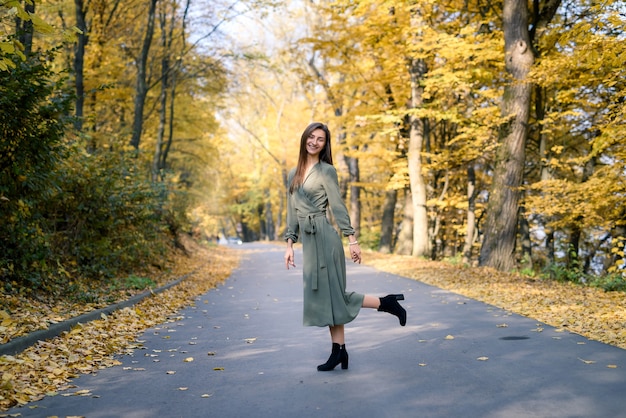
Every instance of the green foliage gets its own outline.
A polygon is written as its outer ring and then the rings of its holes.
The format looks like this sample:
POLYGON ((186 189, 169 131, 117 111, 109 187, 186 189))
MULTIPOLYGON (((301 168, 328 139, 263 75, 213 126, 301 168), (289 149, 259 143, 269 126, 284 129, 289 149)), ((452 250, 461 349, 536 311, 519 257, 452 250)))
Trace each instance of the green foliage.
POLYGON ((69 142, 66 138, 66 128, 69 124, 71 97, 54 78, 43 61, 32 60, 25 63, 17 62, 15 70, 0 72, 0 219, 0 278, 6 291, 41 291, 57 294, 72 294, 84 301, 90 301, 89 293, 69 285, 70 278, 106 279, 118 276, 152 264, 159 265, 172 239, 185 224, 186 204, 171 198, 167 183, 153 183, 143 178, 139 160, 122 153, 104 152, 93 154, 86 153, 80 141, 69 142))
POLYGON ((129 289, 142 290, 151 287, 153 287, 157 284, 149 278, 143 277, 139 277, 135 275, 129 275, 124 281, 125 288, 129 289))
POLYGON ((462 266, 463 264, 463 258, 462 254, 456 254, 456 255, 448 257, 443 258, 443 261, 451 265, 456 266, 462 266))
POLYGON ((542 275, 543 277, 561 282, 569 282, 577 284, 581 284, 585 282, 587 276, 580 269, 576 267, 570 268, 562 264, 558 263, 554 263, 547 266, 544 270, 542 275))
POLYGON ((55 180, 59 186, 58 191, 47 202, 46 213, 48 217, 51 242, 69 264, 74 266, 79 274, 92 278, 112 277, 148 263, 157 263, 157 257, 162 256, 166 249, 166 234, 164 202, 166 198, 165 185, 161 183, 151 183, 137 175, 138 170, 134 159, 118 154, 108 152, 92 155, 82 152, 80 146, 75 146, 71 158, 66 160, 57 173, 55 180))
POLYGON ((536 276, 536 272, 532 265, 530 257, 526 254, 519 263, 519 266, 517 270, 521 275, 529 277, 534 277, 536 276))
POLYGON ((582 268, 575 265, 569 268, 563 264, 555 263, 545 267, 542 276, 545 279, 551 279, 560 282, 569 282, 574 284, 601 288, 605 291, 626 291, 626 280, 623 275, 619 273, 615 273, 599 276, 595 276, 584 272, 582 268))
POLYGON ((65 126, 70 121, 64 116, 69 113, 70 97, 63 88, 61 83, 53 81, 52 73, 42 59, 34 56, 29 62, 16 62, 13 70, 0 72, 0 218, 2 222, 0 226, 0 276, 5 281, 15 280, 34 287, 40 287, 46 279, 46 272, 53 271, 57 263, 53 256, 46 235, 46 222, 40 208, 58 186, 51 179, 54 169, 67 154, 67 148, 63 138, 65 126))
POLYGON ((142 290, 156 286, 156 281, 146 277, 142 277, 132 274, 122 279, 115 279, 111 281, 108 287, 109 291, 116 292, 120 290, 142 290))
POLYGON ((594 278, 590 283, 591 286, 601 288, 606 291, 619 291, 626 292, 626 280, 623 275, 619 274, 611 274, 606 276, 594 278))

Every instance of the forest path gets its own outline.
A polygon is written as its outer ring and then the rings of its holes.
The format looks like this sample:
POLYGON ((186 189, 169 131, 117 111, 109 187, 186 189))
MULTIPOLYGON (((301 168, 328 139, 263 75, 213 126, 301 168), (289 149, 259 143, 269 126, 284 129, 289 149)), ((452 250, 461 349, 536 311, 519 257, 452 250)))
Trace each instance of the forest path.
POLYGON ((346 344, 350 357, 349 369, 318 373, 315 366, 326 361, 331 347, 327 329, 302 327, 301 251, 296 251, 296 270, 285 270, 283 259, 284 247, 250 242, 239 247, 243 253, 240 267, 220 286, 197 298, 195 306, 182 310, 176 319, 147 330, 139 339, 142 345, 131 354, 118 357, 122 365, 102 370, 96 375, 84 375, 74 380, 72 389, 5 412, 25 417, 78 416, 89 418, 118 417, 132 418, 155 417, 411 417, 626 417, 624 398, 626 391, 626 350, 592 341, 447 291, 362 265, 348 264, 348 290, 380 296, 390 293, 404 293, 408 318, 406 327, 400 327, 396 317, 364 308, 357 319, 346 326, 346 344))

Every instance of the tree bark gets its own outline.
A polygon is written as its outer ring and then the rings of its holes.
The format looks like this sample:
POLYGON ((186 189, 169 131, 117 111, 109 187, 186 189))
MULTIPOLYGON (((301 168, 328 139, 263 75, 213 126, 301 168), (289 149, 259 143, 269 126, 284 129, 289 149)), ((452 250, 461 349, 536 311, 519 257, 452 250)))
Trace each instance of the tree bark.
POLYGON ((413 207, 410 187, 405 188, 405 189, 403 218, 395 247, 395 253, 402 255, 411 255, 413 247, 413 235, 414 231, 413 226, 413 207))
MULTIPOLYGON (((84 104, 85 97, 84 90, 84 62, 85 50, 88 40, 88 31, 86 23, 86 9, 83 0, 75 0, 76 27, 82 31, 77 34, 77 42, 74 51, 74 67, 75 89, 76 98, 75 103, 75 119, 74 126, 77 131, 82 131, 83 126, 84 104)), ((93 151, 93 149, 87 151, 93 151)))
POLYGON ((146 30, 142 48, 137 64, 137 72, 134 105, 134 115, 132 133, 130 144, 138 151, 143 127, 143 111, 148 90, 147 79, 147 62, 154 32, 154 26, 156 11, 156 7, 158 0, 150 0, 146 30))
POLYGON ((475 240, 476 222, 476 193, 475 189, 476 183, 476 177, 473 164, 469 163, 467 170, 468 183, 467 192, 468 201, 467 218, 467 229, 465 237, 465 241, 463 251, 463 258, 462 260, 464 264, 471 264, 472 248, 475 240))
POLYGON ((161 165, 164 146, 164 140, 167 121, 167 103, 169 83, 170 63, 170 52, 172 31, 167 32, 166 23, 167 14, 164 5, 159 15, 159 20, 161 32, 161 46, 163 50, 163 55, 161 61, 161 88, 159 98, 159 122, 157 131, 155 148, 153 157, 152 168, 152 181, 155 182, 162 179, 164 166, 161 165))
MULTIPOLYGON (((176 93, 178 82, 178 76, 183 64, 182 57, 180 56, 176 59, 173 71, 171 71, 171 75, 169 83, 170 89, 169 119, 167 140, 161 154, 160 167, 164 170, 167 166, 167 159, 174 139, 175 103, 176 93)), ((182 15, 182 32, 180 35, 182 46, 182 50, 186 50, 186 33, 187 21, 191 0, 186 0, 184 11, 182 15)), ((173 24, 172 26, 170 38, 170 44, 173 40, 173 24)))
POLYGON ((525 80, 534 62, 534 57, 528 30, 528 5, 526 0, 504 0, 503 21, 505 44, 505 69, 512 77, 512 81, 504 89, 502 115, 509 119, 500 129, 500 143, 497 154, 492 186, 490 192, 484 231, 484 238, 480 255, 480 265, 493 267, 504 272, 515 268, 515 246, 517 231, 518 210, 521 192, 520 188, 522 184, 531 95, 531 84, 525 80))
POLYGON ((349 213, 351 222, 355 232, 356 236, 360 236, 361 216, 361 208, 360 195, 361 187, 355 184, 360 181, 360 177, 359 162, 357 158, 351 157, 346 157, 346 161, 348 166, 350 182, 349 187, 350 191, 349 202, 349 213))
POLYGON ((378 251, 385 254, 388 254, 392 252, 392 243, 394 224, 395 207, 397 202, 397 189, 392 189, 385 192, 385 198, 383 208, 381 226, 381 233, 378 251))
POLYGON ((526 268, 531 269, 533 265, 532 256, 532 243, 531 236, 530 225, 526 216, 525 206, 521 204, 519 212, 519 221, 521 244, 521 253, 522 257, 521 261, 522 265, 522 268, 526 268))
MULTIPOLYGON (((413 242, 412 255, 422 257, 430 255, 430 243, 428 235, 428 221, 426 203, 427 197, 426 186, 422 175, 421 152, 422 146, 424 139, 424 121, 415 114, 410 114, 409 119, 410 126, 408 152, 407 157, 412 199, 413 213, 413 242)), ((426 66, 424 61, 420 59, 412 59, 409 68, 411 83, 411 109, 417 109, 421 107, 423 100, 422 95, 423 89, 419 84, 426 71, 426 66)))
MULTIPOLYGON (((383 204, 381 222, 381 232, 378 251, 387 254, 392 252, 394 247, 393 243, 395 222, 395 212, 398 196, 398 190, 394 188, 385 192, 385 199, 383 204)), ((392 109, 397 110, 397 107, 393 92, 391 85, 387 83, 385 86, 386 99, 388 106, 392 109)), ((400 145, 400 139, 396 148, 397 154, 402 156, 396 158, 407 158, 400 145)), ((398 125, 400 136, 401 134, 401 124, 398 125)), ((396 10, 392 9, 389 13, 394 14, 396 10)), ((384 71, 381 65, 380 70, 384 71)))
MULTIPOLYGON (((33 38, 34 26, 31 20, 23 20, 18 17, 15 19, 16 27, 16 32, 17 36, 23 47, 23 53, 26 58, 30 57, 32 50, 33 38)), ((35 2, 25 2, 24 6, 24 10, 29 13, 34 14, 35 10, 35 2)))

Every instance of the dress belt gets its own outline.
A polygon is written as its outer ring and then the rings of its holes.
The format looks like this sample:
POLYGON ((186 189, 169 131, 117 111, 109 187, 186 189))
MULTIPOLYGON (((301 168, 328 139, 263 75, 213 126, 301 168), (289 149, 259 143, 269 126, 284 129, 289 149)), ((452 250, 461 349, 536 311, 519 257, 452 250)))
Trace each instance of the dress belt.
POLYGON ((317 234, 319 228, 319 230, 323 231, 323 229, 317 227, 316 223, 322 221, 323 223, 326 219, 326 211, 321 211, 319 212, 315 212, 309 213, 304 216, 298 216, 305 221, 303 227, 305 233, 312 235, 317 235, 316 237, 312 237, 314 242, 313 251, 316 253, 312 256, 317 260, 317 268, 312 273, 312 281, 311 286, 312 290, 318 290, 318 282, 320 270, 327 275, 326 262, 324 250, 324 234, 317 234))

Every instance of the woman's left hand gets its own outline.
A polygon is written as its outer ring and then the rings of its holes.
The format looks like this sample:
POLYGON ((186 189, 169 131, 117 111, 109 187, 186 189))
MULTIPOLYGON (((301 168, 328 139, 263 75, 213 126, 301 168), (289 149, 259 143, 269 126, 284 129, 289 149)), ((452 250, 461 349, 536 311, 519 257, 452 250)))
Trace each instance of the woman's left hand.
POLYGON ((361 263, 361 252, 360 247, 357 245, 359 244, 349 245, 350 249, 351 259, 356 263, 361 263))

